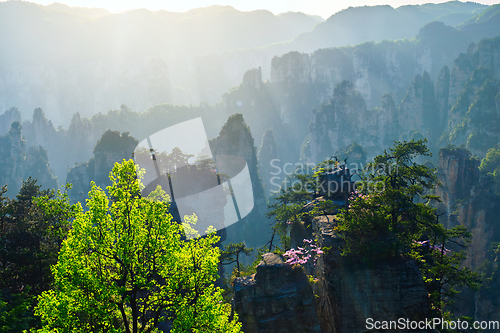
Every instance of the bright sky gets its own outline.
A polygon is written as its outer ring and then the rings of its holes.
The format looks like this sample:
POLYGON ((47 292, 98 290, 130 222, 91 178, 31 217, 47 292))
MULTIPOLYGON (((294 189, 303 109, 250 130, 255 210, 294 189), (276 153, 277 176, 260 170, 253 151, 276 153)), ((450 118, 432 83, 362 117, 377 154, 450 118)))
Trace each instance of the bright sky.
MULTIPOLYGON (((83 7, 93 7, 104 8, 112 12, 118 12, 131 9, 142 8, 146 8, 152 10, 164 9, 169 11, 182 12, 193 8, 202 7, 206 7, 212 5, 229 5, 239 10, 248 11, 259 9, 266 9, 276 14, 291 11, 299 11, 308 14, 318 15, 327 18, 338 11, 351 6, 375 5, 388 4, 393 7, 397 7, 408 4, 421 4, 431 2, 437 3, 446 2, 447 0, 438 0, 434 1, 430 0, 358 0, 351 1, 329 0, 59 0, 58 2, 72 6, 83 7)), ((52 0, 34 0, 33 2, 45 5, 55 2, 52 0)), ((491 5, 499 2, 498 0, 482 0, 477 2, 491 5)))

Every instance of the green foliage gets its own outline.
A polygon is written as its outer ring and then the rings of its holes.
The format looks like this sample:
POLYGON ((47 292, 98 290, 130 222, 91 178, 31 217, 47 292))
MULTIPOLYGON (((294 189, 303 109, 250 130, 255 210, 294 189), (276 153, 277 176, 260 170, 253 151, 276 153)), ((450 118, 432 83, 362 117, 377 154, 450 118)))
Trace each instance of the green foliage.
MULTIPOLYGON (((108 189, 111 201, 102 189, 93 184, 87 202, 88 212, 79 211, 75 218, 72 228, 62 246, 57 264, 53 267, 54 289, 43 293, 39 298, 36 314, 41 318, 43 325, 41 332, 102 332, 158 332, 158 324, 165 319, 173 322, 171 332, 239 332, 240 326, 236 316, 230 320, 230 306, 223 303, 221 290, 213 286, 217 273, 219 250, 215 245, 219 238, 211 231, 206 237, 184 240, 186 235, 192 235, 196 232, 188 224, 183 227, 172 221, 165 195, 159 188, 150 198, 140 198, 141 183, 137 178, 136 166, 131 160, 115 165, 110 175, 113 184, 108 189)), ((188 222, 195 223, 196 216, 186 218, 188 222)))
POLYGON ((485 157, 481 162, 479 169, 482 173, 493 173, 497 170, 500 165, 500 149, 494 148, 490 148, 487 153, 485 157))
POLYGON ((438 197, 428 194, 438 183, 434 170, 415 161, 418 157, 431 156, 424 140, 396 142, 395 146, 377 157, 368 165, 357 186, 358 192, 351 198, 348 209, 344 209, 338 216, 338 229, 345 241, 343 254, 357 260, 361 260, 373 264, 385 259, 401 255, 415 259, 419 265, 434 308, 438 311, 458 293, 458 287, 465 285, 476 288, 479 281, 477 274, 460 266, 465 259, 465 247, 471 236, 464 227, 458 226, 450 230, 445 229, 439 220, 436 209, 431 206, 432 202, 439 201, 438 197), (450 245, 454 251, 449 252, 450 245))
POLYGON ((491 248, 488 254, 487 260, 483 264, 481 270, 483 271, 482 280, 483 278, 483 283, 480 288, 480 291, 486 295, 492 295, 491 299, 494 306, 498 306, 500 303, 499 297, 494 297, 498 290, 500 278, 500 243, 492 243, 491 248))
POLYGON ((283 185, 291 184, 291 187, 282 186, 279 193, 272 198, 272 203, 268 205, 269 212, 266 214, 268 218, 274 219, 273 227, 274 231, 272 238, 269 244, 269 252, 274 247, 280 249, 273 244, 274 236, 279 235, 283 249, 290 249, 290 238, 289 234, 291 227, 295 224, 300 224, 303 218, 307 216, 311 218, 316 216, 333 212, 337 207, 330 199, 324 198, 320 200, 314 200, 321 186, 321 174, 333 170, 339 166, 339 162, 330 158, 320 163, 312 169, 312 173, 308 173, 309 170, 304 168, 297 168, 294 173, 287 177, 283 185), (311 209, 304 210, 305 204, 314 201, 311 209))
POLYGON ((353 254, 363 257, 378 257, 393 256, 400 253, 409 253, 410 245, 416 238, 416 232, 421 231, 422 227, 434 224, 434 209, 423 203, 414 203, 414 198, 421 198, 426 190, 431 189, 437 182, 436 175, 427 166, 416 163, 413 159, 420 156, 431 156, 430 152, 425 145, 426 140, 413 141, 398 143, 394 147, 378 156, 366 166, 365 171, 361 176, 361 181, 357 183, 358 195, 350 200, 349 209, 340 214, 338 230, 343 232, 346 243, 344 249, 344 254, 353 254))
POLYGON ((33 315, 33 309, 32 305, 35 298, 28 292, 28 289, 17 294, 10 294, 9 292, 5 292, 0 293, 0 332, 3 333, 22 332, 29 329, 36 321, 33 315))
POLYGON ((497 194, 500 194, 500 150, 497 146, 493 148, 490 148, 487 152, 486 156, 483 158, 479 167, 480 172, 486 174, 490 175, 493 179, 495 183, 495 189, 497 194))
POLYGON ((291 188, 281 188, 279 194, 277 194, 272 198, 273 203, 268 205, 269 211, 266 216, 275 220, 273 226, 274 231, 269 248, 270 252, 273 246, 272 242, 276 233, 280 237, 281 243, 284 248, 290 248, 290 238, 288 234, 290 226, 296 223, 300 223, 303 214, 302 209, 305 204, 313 199, 314 195, 315 182, 312 181, 312 175, 306 175, 296 174, 291 177, 286 177, 292 184, 291 188))
POLYGON ((241 272, 240 267, 240 262, 239 258, 240 254, 250 255, 254 248, 247 248, 245 243, 241 242, 236 244, 230 242, 228 245, 224 246, 224 250, 221 251, 221 255, 220 259, 222 264, 225 265, 236 263, 236 276, 239 277, 241 272))
POLYGON ((2 315, 0 319, 0 328, 12 332, 20 332, 28 326, 36 327, 38 323, 33 314, 34 298, 43 291, 49 289, 53 281, 49 267, 57 262, 57 254, 69 228, 68 223, 77 211, 77 207, 69 205, 67 194, 60 191, 50 190, 41 191, 35 180, 28 178, 22 185, 18 195, 12 201, 4 196, 7 190, 5 185, 0 193, 0 283, 2 315))
POLYGON ((442 314, 442 309, 454 302, 454 297, 460 293, 460 288, 467 286, 476 291, 481 282, 479 274, 462 265, 466 258, 466 253, 465 248, 472 236, 465 227, 459 226, 446 230, 442 225, 438 225, 431 240, 418 247, 413 249, 411 255, 420 265, 420 269, 429 292, 431 304, 438 314, 442 314), (454 251, 448 250, 445 246, 451 247, 454 251))
MULTIPOLYGON (((51 285, 50 266, 56 262, 59 247, 68 229, 68 222, 62 222, 59 218, 64 215, 65 221, 69 220, 72 214, 66 197, 59 191, 41 191, 35 180, 28 178, 23 184, 15 200, 9 200, 0 195, 2 202, 0 209, 1 226, 0 235, 1 246, 0 250, 1 256, 0 282, 2 288, 9 288, 13 293, 18 292, 28 285, 32 288, 32 292, 36 293, 46 289, 51 285), (59 206, 50 209, 42 203, 50 199, 58 200, 59 206)), ((2 194, 7 191, 4 187, 2 194)))

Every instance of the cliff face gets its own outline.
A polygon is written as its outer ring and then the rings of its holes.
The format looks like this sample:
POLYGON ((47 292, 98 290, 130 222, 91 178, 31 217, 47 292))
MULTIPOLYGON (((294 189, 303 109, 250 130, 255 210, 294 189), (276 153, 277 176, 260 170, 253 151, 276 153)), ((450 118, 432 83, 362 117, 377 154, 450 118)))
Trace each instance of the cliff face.
MULTIPOLYGON (((229 242, 237 242, 244 241, 248 247, 259 247, 264 245, 271 237, 271 229, 265 218, 266 197, 259 176, 256 149, 254 145, 254 140, 250 131, 241 114, 233 114, 227 121, 222 128, 218 137, 210 141, 210 146, 213 156, 226 155, 238 156, 244 159, 248 168, 253 194, 253 206, 249 214, 244 217, 238 222, 226 228, 227 230, 227 237, 229 242)), ((251 202, 245 202, 247 206, 251 202)))
POLYGON ((317 163, 330 156, 341 147, 351 145, 354 141, 373 154, 380 152, 390 142, 397 137, 397 117, 395 105, 391 95, 384 95, 381 109, 367 110, 364 100, 360 93, 352 82, 344 81, 335 88, 333 96, 328 104, 323 104, 318 111, 313 111, 309 129, 308 140, 303 148, 303 158, 308 162, 317 163))
POLYGON ((466 150, 460 149, 448 150, 443 148, 439 154, 438 177, 443 186, 436 189, 436 194, 441 197, 442 202, 438 207, 438 212, 445 213, 442 220, 444 225, 449 228, 459 225, 465 226, 473 235, 472 242, 468 249, 468 258, 465 264, 473 269, 477 269, 485 260, 492 242, 500 241, 500 229, 498 213, 500 209, 500 201, 494 190, 494 182, 489 177, 478 174, 479 160, 472 158, 466 150))
POLYGON ((27 146, 36 146, 41 145, 47 150, 51 164, 60 183, 64 182, 66 175, 66 173, 72 163, 72 155, 77 153, 81 154, 84 150, 79 150, 77 146, 72 146, 69 141, 64 138, 64 133, 61 131, 57 131, 52 122, 45 115, 41 108, 36 108, 33 113, 32 121, 24 121, 23 125, 27 146))
MULTIPOLYGON (((343 80, 348 80, 354 83, 357 89, 361 93, 369 108, 377 106, 383 94, 391 92, 398 101, 403 98, 411 81, 415 75, 427 71, 434 80, 444 65, 450 65, 467 44, 459 37, 454 36, 455 30, 438 22, 434 22, 421 29, 417 39, 419 43, 415 44, 408 42, 397 42, 365 43, 350 47, 325 49, 318 50, 309 55, 292 52, 273 59, 271 66, 271 82, 290 88, 289 82, 299 82, 314 86, 314 92, 320 102, 329 96, 333 88, 343 80), (445 41, 451 36, 456 37, 453 45, 445 41)), ((303 97, 307 92, 302 92, 303 97)))
POLYGON ((435 85, 428 71, 415 75, 395 113, 395 106, 387 94, 382 97, 381 107, 370 110, 366 105, 368 96, 363 90, 364 85, 359 83, 359 74, 353 82, 342 82, 335 89, 330 101, 321 105, 316 112, 313 108, 309 128, 309 133, 303 148, 303 158, 308 161, 318 162, 334 153, 338 148, 356 141, 374 156, 392 143, 394 139, 405 140, 428 138, 430 150, 436 150, 450 143, 456 145, 465 145, 475 154, 482 156, 500 140, 500 112, 498 108, 500 99, 499 70, 497 62, 500 57, 500 38, 488 40, 482 40, 477 48, 472 43, 467 52, 456 59, 451 73, 447 66, 443 67, 437 76, 435 85))
MULTIPOLYGON (((472 234, 472 240, 467 250, 467 259, 463 264, 474 270, 489 271, 498 265, 498 262, 490 261, 491 247, 493 243, 500 241, 500 200, 494 190, 494 181, 488 176, 480 175, 478 168, 479 160, 471 157, 469 151, 458 149, 442 149, 439 154, 438 177, 443 186, 436 189, 436 194, 440 196, 442 201, 437 207, 439 213, 445 213, 442 217, 442 223, 448 228, 460 225, 465 226, 472 234)), ((500 313, 500 305, 497 300, 497 295, 491 292, 491 288, 499 284, 498 275, 491 278, 486 274, 481 288, 475 293, 467 291, 462 298, 455 305, 460 314, 472 316, 477 320, 493 320, 494 316, 500 313)))
POLYGON ((412 136, 411 131, 418 131, 426 137, 433 143, 443 129, 439 127, 440 120, 440 116, 437 108, 433 82, 432 82, 428 73, 424 72, 422 76, 417 75, 412 82, 401 104, 399 109, 397 122, 399 127, 400 139, 410 139, 412 136))
MULTIPOLYGON (((292 269, 288 264, 284 264, 279 257, 273 254, 266 254, 255 275, 236 279, 234 302, 235 310, 241 317, 246 332, 271 332, 268 325, 276 325, 275 330, 283 321, 291 324, 290 332, 359 333, 367 331, 367 319, 382 320, 397 320, 402 317, 412 320, 422 320, 432 317, 427 292, 421 274, 415 262, 398 258, 380 263, 375 268, 353 263, 340 255, 341 240, 334 231, 335 223, 335 216, 321 216, 312 221, 312 238, 317 240, 317 245, 328 250, 319 258, 315 266, 306 263, 305 270, 320 280, 312 285, 312 291, 300 280, 296 280, 299 272, 305 278, 302 267, 292 269), (313 304, 308 304, 312 298, 313 304), (315 309, 317 313, 310 313, 315 309), (320 330, 316 329, 319 323, 320 330)), ((302 243, 302 239, 291 241, 302 243)))
POLYGON ((437 78, 436 83, 436 106, 438 114, 439 114, 438 125, 442 132, 446 127, 449 117, 448 113, 450 108, 449 105, 450 83, 450 74, 448 66, 444 66, 441 70, 437 78))
POLYGON ((317 300, 318 316, 321 322, 322 332, 362 332, 366 330, 366 318, 385 318, 382 320, 396 320, 400 318, 408 318, 412 320, 422 320, 431 316, 427 293, 421 274, 415 262, 397 258, 378 264, 374 267, 367 267, 363 265, 356 265, 340 255, 341 240, 334 231, 335 221, 334 216, 321 216, 313 220, 312 224, 313 236, 318 242, 318 246, 331 249, 319 258, 316 270, 319 276, 319 281, 314 292, 319 296, 317 300))
POLYGON ((278 150, 274 136, 272 130, 268 130, 264 134, 258 155, 258 161, 259 175, 263 183, 264 188, 267 196, 270 196, 272 192, 278 190, 276 184, 281 184, 280 180, 283 175, 280 175, 275 166, 281 167, 278 150), (274 179, 273 177, 279 177, 274 179))
POLYGON ((26 141, 23 136, 23 132, 21 124, 17 121, 12 123, 8 132, 4 135, 0 137, 0 182, 1 186, 8 185, 9 190, 7 195, 14 196, 20 188, 23 181, 30 177, 37 180, 37 184, 42 186, 42 189, 57 188, 57 182, 54 173, 49 164, 47 152, 42 146, 30 147, 26 148, 26 141))
POLYGON ((456 59, 450 75, 449 105, 451 109, 448 114, 449 124, 445 136, 450 142, 457 145, 466 144, 468 149, 480 156, 484 156, 487 150, 498 142, 500 138, 498 131, 500 120, 497 108, 496 98, 500 92, 499 88, 500 70, 499 64, 500 54, 500 38, 482 39, 477 46, 477 51, 472 44, 467 53, 461 55, 456 59))
POLYGON ((260 67, 249 70, 244 74, 243 79, 240 85, 230 90, 222 96, 222 102, 218 105, 220 112, 216 118, 223 118, 223 122, 232 115, 238 113, 243 115, 247 124, 251 124, 252 136, 256 138, 262 137, 267 130, 272 128, 277 129, 281 126, 278 111, 275 106, 269 87, 262 80, 262 70, 260 67))
POLYGON ((246 277, 237 278, 235 282, 235 289, 234 308, 240 317, 243 324, 243 331, 249 333, 283 333, 294 332, 298 333, 309 332, 321 332, 319 322, 315 310, 314 295, 306 277, 300 268, 293 268, 287 264, 276 254, 266 253, 257 268, 257 273, 246 277))

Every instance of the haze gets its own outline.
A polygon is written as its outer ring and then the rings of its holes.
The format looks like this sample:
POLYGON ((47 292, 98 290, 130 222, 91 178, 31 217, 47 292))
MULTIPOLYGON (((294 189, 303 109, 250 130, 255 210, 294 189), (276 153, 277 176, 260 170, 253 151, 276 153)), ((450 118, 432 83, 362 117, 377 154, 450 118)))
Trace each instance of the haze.
MULTIPOLYGON (((260 9, 265 9, 277 14, 290 11, 302 12, 307 14, 320 16, 326 19, 333 14, 345 8, 366 5, 370 6, 388 4, 395 8, 401 6, 411 4, 422 4, 430 2, 428 1, 368 0, 342 1, 334 0, 336 1, 314 0, 307 1, 299 0, 280 1, 258 0, 253 1, 241 0, 189 0, 181 1, 143 0, 139 1, 135 0, 125 0, 121 1, 111 0, 63 0, 58 2, 66 4, 71 6, 104 8, 112 12, 119 12, 132 9, 141 8, 146 8, 152 10, 164 10, 176 12, 181 12, 200 7, 205 7, 213 5, 229 5, 239 10, 248 11, 260 9)), ((53 3, 53 1, 38 0, 40 1, 31 1, 39 4, 46 5, 53 3)), ((494 0, 485 0, 478 3, 491 5, 497 2, 494 0)), ((433 3, 442 3, 447 1, 436 1, 433 3)))

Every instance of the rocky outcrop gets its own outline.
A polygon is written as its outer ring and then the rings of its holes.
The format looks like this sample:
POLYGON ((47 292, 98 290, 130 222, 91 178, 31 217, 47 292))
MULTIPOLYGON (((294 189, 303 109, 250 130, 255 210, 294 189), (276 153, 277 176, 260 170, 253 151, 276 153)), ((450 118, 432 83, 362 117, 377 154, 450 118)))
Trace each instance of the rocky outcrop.
MULTIPOLYGON (((253 205, 249 214, 244 217, 238 222, 227 228, 227 238, 229 242, 239 242, 243 240, 248 247, 261 247, 271 238, 271 229, 265 218, 266 197, 259 177, 257 156, 253 138, 250 130, 241 114, 233 114, 227 121, 222 128, 218 137, 210 141, 211 154, 216 157, 225 155, 236 156, 243 158, 247 165, 250 178, 253 195, 253 205)), ((251 202, 246 202, 247 206, 251 202)), ((232 177, 236 175, 228 175, 232 177)))
POLYGON ((378 263, 374 266, 367 266, 350 262, 350 259, 341 256, 340 252, 341 240, 334 230, 335 220, 333 216, 322 216, 314 219, 312 224, 313 236, 317 241, 319 247, 331 249, 319 258, 316 270, 319 281, 315 288, 315 292, 318 296, 317 301, 318 314, 323 332, 365 332, 367 318, 390 320, 396 320, 400 318, 408 318, 412 320, 421 320, 431 317, 431 313, 426 289, 420 272, 415 262, 402 258, 394 258, 390 260, 378 263))
POLYGON ((400 134, 400 138, 408 140, 413 136, 412 132, 419 132, 430 139, 433 143, 436 137, 439 137, 440 130, 443 128, 439 128, 440 116, 439 116, 435 98, 434 86, 428 73, 424 72, 422 76, 417 75, 410 86, 399 108, 397 123, 398 122, 400 134))
POLYGON ((275 57, 273 62, 271 76, 271 82, 280 82, 284 83, 289 87, 293 84, 299 83, 306 84, 311 82, 311 64, 309 55, 305 53, 291 52, 279 58, 275 57))
POLYGON ((441 70, 437 78, 436 83, 436 103, 437 111, 440 116, 438 120, 438 126, 441 130, 439 131, 442 132, 446 127, 449 117, 448 113, 450 109, 449 105, 450 83, 450 74, 448 66, 444 66, 441 70))
POLYGON ((499 122, 495 98, 499 92, 498 83, 500 79, 500 38, 482 39, 477 46, 471 44, 467 52, 459 55, 454 64, 450 77, 448 105, 451 109, 448 113, 449 125, 445 133, 449 141, 456 145, 466 144, 468 149, 480 156, 484 156, 488 148, 497 143, 499 138, 497 129, 499 122))
POLYGON ((439 155, 438 178, 442 185, 436 189, 436 195, 440 196, 442 201, 438 206, 438 213, 446 213, 442 218, 442 222, 448 229, 460 225, 465 226, 473 235, 472 241, 468 249, 468 257, 465 264, 473 269, 477 269, 485 260, 491 243, 500 241, 500 227, 498 213, 500 209, 500 201, 494 190, 494 182, 488 176, 480 175, 478 168, 479 160, 470 156, 470 152, 464 149, 455 148, 455 149, 441 149, 439 155))
POLYGON ((476 68, 472 73, 470 78, 466 82, 450 112, 449 128, 448 129, 450 142, 456 145, 467 145, 467 148, 480 156, 484 156, 488 149, 497 143, 500 138, 497 129, 500 123, 500 118, 496 109, 496 97, 499 91, 498 85, 493 77, 493 73, 490 69, 484 68, 476 68))
MULTIPOLYGON (((497 275, 490 273, 497 270, 498 262, 490 260, 491 248, 492 244, 500 241, 500 200, 494 190, 495 183, 491 177, 486 175, 481 175, 478 169, 480 160, 472 157, 468 150, 456 148, 442 149, 439 153, 438 179, 443 185, 436 188, 436 194, 441 197, 442 202, 437 206, 438 214, 445 214, 440 218, 445 227, 450 228, 459 225, 466 227, 472 234, 472 240, 467 249, 467 258, 464 264, 474 270, 479 270, 484 273, 483 286, 477 291, 466 290, 453 306, 455 314, 473 317, 477 320, 493 320, 500 311, 500 305, 498 301, 498 295, 491 290, 497 289, 500 282, 497 275)), ((488 333, 496 330, 487 330, 488 333)))
POLYGON ((4 112, 4 113, 0 115, 0 135, 5 135, 9 130, 12 123, 16 121, 21 123, 21 114, 20 112, 17 108, 13 107, 4 112))
POLYGON ((234 286, 234 308, 243 324, 243 331, 249 333, 283 333, 294 332, 298 333, 313 332, 321 332, 318 319, 316 315, 314 297, 308 280, 301 268, 293 268, 282 260, 280 256, 272 253, 266 253, 257 268, 257 273, 250 276, 236 278, 234 286))
POLYGON ((496 37, 494 38, 481 40, 478 44, 477 51, 477 67, 484 67, 490 69, 494 74, 494 76, 497 82, 500 82, 500 37, 496 37))
POLYGON ((67 171, 71 165, 72 155, 83 152, 81 151, 78 146, 71 146, 70 141, 66 140, 64 131, 55 128, 51 120, 47 118, 44 112, 41 108, 36 108, 33 113, 32 121, 24 121, 23 125, 27 146, 43 146, 48 152, 51 163, 60 182, 64 181, 67 171))
POLYGON ((116 131, 106 131, 96 145, 94 149, 94 156, 87 162, 75 166, 67 172, 66 182, 73 184, 73 188, 69 192, 69 196, 72 201, 84 203, 90 190, 90 181, 95 181, 96 185, 104 189, 111 184, 109 174, 116 162, 121 163, 124 159, 128 159, 132 158, 132 153, 139 142, 126 132, 121 134, 116 131))
MULTIPOLYGON (((377 107, 383 93, 391 92, 397 100, 401 100, 404 96, 411 81, 415 75, 428 71, 433 80, 444 65, 451 65, 460 52, 468 45, 467 39, 456 30, 445 25, 441 22, 433 22, 423 27, 417 36, 418 43, 405 43, 384 41, 376 44, 372 43, 365 43, 349 47, 339 48, 320 49, 310 54, 301 54, 297 52, 291 52, 279 57, 275 57, 271 64, 271 83, 284 86, 284 90, 292 94, 294 90, 290 82, 297 82, 314 86, 313 93, 318 97, 317 101, 322 102, 328 98, 333 88, 343 80, 348 80, 353 82, 364 98, 369 108, 377 107)), ((304 88, 301 94, 305 99, 310 90, 304 88)), ((294 104, 282 105, 282 110, 289 110, 294 104)))
POLYGON ((264 188, 268 197, 274 191, 278 190, 276 184, 280 185, 283 174, 281 174, 281 163, 279 159, 278 149, 276 143, 272 130, 267 130, 263 136, 261 145, 258 154, 258 161, 259 175, 263 183, 264 188))
POLYGON ((450 78, 450 88, 448 104, 453 107, 463 87, 471 76, 473 72, 476 67, 477 61, 477 56, 474 52, 475 44, 471 44, 468 49, 468 52, 459 54, 457 58, 454 61, 453 67, 451 71, 450 78))
MULTIPOLYGON (((281 125, 278 111, 276 108, 268 86, 262 80, 262 69, 259 67, 247 71, 244 75, 241 84, 222 95, 222 102, 219 104, 220 112, 216 117, 220 119, 224 116, 223 121, 236 113, 242 114, 245 118, 245 121, 252 124, 252 136, 261 138, 268 129, 279 129, 281 125)), ((212 116, 211 122, 215 121, 212 116)))
MULTIPOLYGON (((311 233, 310 237, 316 240, 318 246, 327 250, 320 256, 316 265, 308 264, 303 267, 292 268, 286 264, 276 255, 269 253, 265 255, 254 276, 243 277, 235 279, 234 309, 240 316, 246 332, 275 332, 284 327, 290 332, 359 333, 368 331, 366 319, 396 321, 401 318, 418 321, 432 317, 427 291, 419 269, 414 261, 398 257, 369 266, 351 261, 346 257, 341 256, 340 249, 342 241, 335 231, 335 216, 320 216, 313 220, 310 228, 305 228, 311 233), (312 283, 312 291, 304 283, 304 278, 297 279, 296 272, 300 272, 302 268, 319 280, 312 283), (292 324, 291 328, 279 325, 284 322, 292 324), (321 330, 317 330, 315 323, 319 324, 321 330), (272 331, 268 325, 275 325, 272 331), (312 298, 314 304, 308 304, 312 298), (304 315, 310 318, 304 321, 304 315), (317 313, 310 313, 314 308, 317 313)), ((391 332, 407 332, 395 329, 391 332)))

